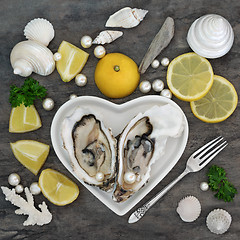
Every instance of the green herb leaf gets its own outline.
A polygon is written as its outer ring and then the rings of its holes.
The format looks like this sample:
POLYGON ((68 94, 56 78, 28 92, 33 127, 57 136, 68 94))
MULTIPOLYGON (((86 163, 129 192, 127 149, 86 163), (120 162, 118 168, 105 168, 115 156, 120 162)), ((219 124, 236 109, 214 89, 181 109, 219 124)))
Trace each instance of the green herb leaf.
POLYGON ((20 88, 15 85, 11 85, 10 88, 10 93, 9 102, 11 103, 12 107, 16 107, 22 105, 20 104, 24 104, 27 108, 27 106, 31 106, 34 102, 35 99, 39 99, 41 100, 46 96, 46 92, 47 92, 46 88, 40 85, 39 86, 39 82, 32 78, 27 78, 26 80, 25 78, 24 84, 20 88))

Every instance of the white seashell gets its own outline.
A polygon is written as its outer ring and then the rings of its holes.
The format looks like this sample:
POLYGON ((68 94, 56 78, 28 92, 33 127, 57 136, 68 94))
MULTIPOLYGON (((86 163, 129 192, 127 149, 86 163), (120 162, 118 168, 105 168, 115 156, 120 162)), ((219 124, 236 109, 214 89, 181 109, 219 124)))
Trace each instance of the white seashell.
POLYGON ((24 34, 27 39, 36 41, 41 43, 46 46, 48 46, 49 42, 54 38, 54 29, 52 25, 48 20, 41 18, 37 18, 32 20, 25 26, 24 30, 24 34))
POLYGON ((138 25, 143 19, 148 12, 149 11, 135 8, 131 9, 130 7, 126 7, 116 12, 112 15, 111 15, 107 21, 105 26, 108 27, 115 27, 132 28, 138 25))
POLYGON ((199 201, 196 197, 192 196, 188 196, 184 198, 179 202, 176 212, 180 215, 180 217, 181 219, 186 222, 192 222, 196 220, 199 216, 201 212, 201 205, 199 201))
POLYGON ((45 46, 42 44, 35 41, 27 40, 28 41, 23 41, 15 45, 11 52, 10 57, 10 61, 12 66, 14 70, 14 74, 17 74, 24 77, 30 76, 32 72, 34 72, 40 75, 44 76, 48 75, 52 73, 55 67, 55 61, 54 61, 52 52, 45 46))
POLYGON ((228 230, 230 226, 232 219, 230 214, 226 211, 222 209, 215 209, 208 214, 206 221, 207 226, 210 231, 216 234, 222 234, 228 230))
POLYGON ((119 31, 111 31, 108 30, 100 32, 100 34, 96 37, 92 43, 95 44, 101 44, 110 43, 112 42, 123 35, 123 32, 119 31))
POLYGON ((204 57, 209 58, 217 58, 222 56, 226 54, 231 48, 233 44, 234 38, 234 33, 232 28, 230 24, 226 19, 219 15, 213 14, 209 14, 201 17, 195 20, 191 26, 188 32, 187 37, 187 41, 192 50, 198 54, 204 57))

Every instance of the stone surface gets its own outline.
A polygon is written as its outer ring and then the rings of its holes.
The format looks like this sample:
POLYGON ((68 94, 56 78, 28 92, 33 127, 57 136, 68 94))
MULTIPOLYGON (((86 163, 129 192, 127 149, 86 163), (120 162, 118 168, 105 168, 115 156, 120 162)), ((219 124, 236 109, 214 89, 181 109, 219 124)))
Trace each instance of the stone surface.
MULTIPOLYGON (((149 1, 139 0, 134 1, 120 0, 114 1, 74 0, 66 1, 62 0, 52 1, 45 0, 37 1, 1 0, 0 17, 0 62, 1 88, 0 129, 1 133, 0 152, 0 178, 1 186, 8 186, 7 178, 10 173, 17 172, 21 177, 23 186, 28 186, 39 179, 21 165, 14 157, 8 143, 23 139, 31 139, 43 142, 51 145, 50 134, 51 121, 56 111, 73 93, 79 95, 91 95, 108 99, 100 93, 94 82, 94 69, 98 61, 93 54, 94 47, 84 50, 90 53, 90 57, 82 72, 88 79, 88 84, 81 89, 72 81, 68 83, 62 82, 56 70, 49 77, 42 77, 35 74, 31 75, 48 89, 48 96, 54 100, 56 106, 52 111, 48 112, 43 109, 40 101, 36 101, 36 107, 41 117, 43 126, 39 130, 23 134, 8 134, 8 124, 11 108, 8 102, 10 84, 22 85, 24 79, 13 74, 9 59, 10 52, 14 45, 20 41, 24 40, 23 30, 28 21, 34 18, 41 17, 48 19, 53 25, 55 30, 55 37, 48 47, 55 53, 61 41, 65 40, 80 47, 81 36, 89 35, 94 39, 100 31, 105 30, 105 22, 111 14, 126 6, 135 7, 150 10, 145 19, 134 29, 123 29, 123 37, 110 44, 105 45, 107 52, 119 52, 127 54, 139 65, 151 42, 166 18, 170 16, 175 20, 175 35, 169 46, 159 55, 158 60, 165 56, 171 60, 178 55, 191 51, 186 42, 187 31, 193 21, 204 14, 215 13, 222 15, 229 21, 233 28, 235 35, 234 45, 228 54, 221 58, 210 61, 216 74, 224 76, 233 83, 239 94, 240 90, 239 80, 240 52, 240 24, 239 20, 240 8, 239 0, 224 1, 214 0, 171 0, 153 0, 149 1)), ((46 201, 54 217, 50 225, 26 227, 22 225, 27 216, 17 216, 14 212, 16 207, 5 201, 2 193, 0 193, 0 239, 37 239, 41 240, 56 239, 109 239, 113 240, 124 239, 147 239, 170 240, 192 239, 196 240, 205 239, 219 239, 219 236, 213 234, 206 228, 205 221, 208 213, 215 208, 224 208, 232 215, 233 221, 228 232, 220 237, 225 240, 238 240, 240 235, 240 199, 238 194, 232 203, 225 203, 216 199, 211 191, 202 192, 199 187, 200 182, 207 180, 205 167, 201 172, 189 175, 180 182, 137 223, 130 226, 127 222, 131 212, 122 217, 117 216, 107 208, 86 189, 79 182, 80 194, 77 200, 68 206, 58 207, 46 201), (183 223, 176 212, 177 202, 187 195, 194 195, 200 200, 202 207, 202 212, 199 218, 193 223, 183 223)), ((204 123, 194 117, 190 110, 189 103, 172 98, 182 108, 188 119, 190 131, 188 143, 184 154, 173 169, 154 190, 147 195, 133 210, 138 207, 153 196, 183 171, 187 159, 191 153, 208 141, 216 136, 221 135, 225 137, 229 143, 228 147, 215 158, 212 163, 224 167, 231 182, 240 190, 239 176, 240 170, 240 143, 239 139, 240 117, 239 106, 231 117, 222 123, 214 124, 204 123)), ((49 156, 43 168, 53 168, 74 179, 59 161, 52 147, 49 156)), ((155 78, 166 79, 166 68, 161 66, 157 69, 149 68, 141 78, 152 82, 155 78)), ((137 88, 134 93, 127 97, 122 99, 109 100, 115 103, 122 103, 143 95, 137 88)), ((44 200, 44 196, 40 195, 35 198, 37 205, 44 200)), ((152 89, 149 94, 156 94, 152 89)))

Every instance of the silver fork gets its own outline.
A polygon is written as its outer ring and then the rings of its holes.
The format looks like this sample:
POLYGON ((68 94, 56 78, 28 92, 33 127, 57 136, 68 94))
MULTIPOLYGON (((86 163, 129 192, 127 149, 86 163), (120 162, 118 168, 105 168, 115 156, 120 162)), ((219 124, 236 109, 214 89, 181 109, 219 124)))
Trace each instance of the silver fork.
POLYGON ((221 151, 228 145, 227 141, 224 141, 223 137, 220 136, 209 142, 199 149, 192 154, 189 158, 187 162, 186 167, 182 174, 169 184, 162 190, 146 203, 141 207, 136 210, 136 211, 132 213, 128 220, 128 223, 134 223, 141 219, 150 208, 161 198, 178 182, 186 175, 191 172, 197 172, 201 170, 203 168, 221 151))

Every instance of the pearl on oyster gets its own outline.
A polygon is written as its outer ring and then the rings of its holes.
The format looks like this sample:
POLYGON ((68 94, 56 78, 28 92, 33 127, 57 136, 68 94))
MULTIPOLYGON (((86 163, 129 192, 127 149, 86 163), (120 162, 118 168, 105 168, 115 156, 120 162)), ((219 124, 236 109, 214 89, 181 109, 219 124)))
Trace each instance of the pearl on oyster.
POLYGON ((77 98, 77 95, 75 94, 71 94, 69 98, 71 100, 77 98))
POLYGON ((19 184, 15 187, 16 194, 17 192, 18 194, 23 192, 23 189, 24 191, 23 185, 19 184))
POLYGON ((45 99, 44 99, 42 104, 44 109, 48 111, 52 110, 54 107, 54 102, 51 98, 47 98, 45 99))
POLYGON ((203 191, 207 191, 209 188, 209 186, 207 182, 201 182, 200 185, 200 189, 203 191))
POLYGON ((53 55, 53 57, 55 61, 59 61, 60 60, 62 56, 61 53, 57 52, 53 55))
POLYGON ((17 186, 20 182, 20 176, 16 173, 11 173, 8 178, 8 183, 12 186, 17 186))
POLYGON ((169 60, 167 57, 163 57, 165 58, 162 58, 161 63, 161 65, 165 67, 168 66, 170 61, 169 60))
POLYGON ((153 62, 151 64, 152 68, 154 68, 155 69, 159 67, 160 63, 156 58, 154 61, 153 59, 153 62))
POLYGON ((101 172, 97 172, 96 176, 95 177, 97 181, 102 182, 104 179, 104 174, 101 172))
POLYGON ((126 172, 124 175, 124 181, 128 184, 133 184, 136 180, 136 176, 134 172, 126 172))
POLYGON ((33 195, 37 195, 41 193, 41 190, 37 182, 33 182, 30 186, 30 191, 33 195))
POLYGON ((163 90, 164 86, 164 82, 162 80, 158 79, 157 79, 153 81, 152 86, 152 87, 155 92, 161 92, 163 90))
POLYGON ((92 45, 92 38, 89 36, 86 35, 81 38, 81 43, 82 47, 87 48, 91 47, 92 45))
POLYGON ((83 74, 79 74, 75 77, 75 81, 76 85, 80 86, 81 87, 86 85, 87 83, 87 77, 83 74))
POLYGON ((95 47, 94 51, 94 55, 98 58, 101 58, 105 56, 106 52, 105 48, 102 46, 99 46, 95 47))
POLYGON ((140 91, 143 93, 148 93, 151 89, 151 83, 149 81, 145 80, 141 82, 139 86, 140 91))
POLYGON ((163 89, 160 94, 161 96, 171 99, 172 98, 172 94, 170 90, 168 89, 163 89))

